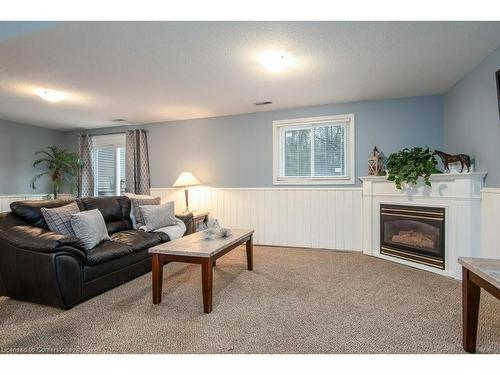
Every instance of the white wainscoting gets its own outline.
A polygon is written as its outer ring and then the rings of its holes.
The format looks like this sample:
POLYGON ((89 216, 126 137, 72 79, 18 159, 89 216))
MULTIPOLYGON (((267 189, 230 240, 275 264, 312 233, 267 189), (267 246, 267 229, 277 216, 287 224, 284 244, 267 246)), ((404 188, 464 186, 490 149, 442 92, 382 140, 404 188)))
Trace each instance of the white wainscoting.
POLYGON ((491 258, 500 259, 500 188, 483 188, 481 192, 482 197, 481 206, 481 257, 486 258, 491 258))
POLYGON ((41 200, 46 199, 48 195, 46 194, 13 194, 9 195, 0 195, 0 212, 5 212, 10 211, 10 203, 17 201, 26 200, 41 200))
MULTIPOLYGON (((211 216, 219 219, 222 226, 237 228, 251 228, 255 230, 254 240, 255 244, 268 245, 319 248, 355 251, 362 251, 362 188, 274 188, 199 188, 189 189, 190 209, 198 211, 209 211, 211 216)), ((175 201, 177 210, 182 211, 185 207, 183 189, 151 188, 151 195, 161 197, 163 201, 175 201)))

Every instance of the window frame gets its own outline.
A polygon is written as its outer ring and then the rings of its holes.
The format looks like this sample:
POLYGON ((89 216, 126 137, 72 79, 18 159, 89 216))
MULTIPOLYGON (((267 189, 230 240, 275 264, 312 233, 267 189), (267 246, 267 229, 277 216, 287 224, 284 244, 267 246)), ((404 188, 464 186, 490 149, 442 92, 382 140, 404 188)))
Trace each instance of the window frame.
POLYGON ((120 160, 121 162, 120 148, 124 148, 126 154, 126 133, 117 133, 115 134, 96 135, 92 136, 93 140, 94 154, 95 155, 94 162, 94 196, 97 197, 99 193, 99 188, 98 153, 98 149, 102 147, 114 147, 115 155, 115 188, 114 195, 119 196, 123 194, 120 188, 120 160))
MULTIPOLYGON (((312 185, 355 184, 355 114, 347 114, 313 117, 273 121, 273 185, 312 185), (284 131, 290 129, 298 130, 311 129, 312 133, 314 128, 323 124, 337 123, 346 123, 346 127, 345 136, 348 138, 344 145, 345 149, 345 176, 334 176, 283 176, 284 168, 284 131)), ((314 151, 314 139, 311 142, 311 155, 314 151)), ((314 174, 314 169, 311 167, 311 174, 314 174)))

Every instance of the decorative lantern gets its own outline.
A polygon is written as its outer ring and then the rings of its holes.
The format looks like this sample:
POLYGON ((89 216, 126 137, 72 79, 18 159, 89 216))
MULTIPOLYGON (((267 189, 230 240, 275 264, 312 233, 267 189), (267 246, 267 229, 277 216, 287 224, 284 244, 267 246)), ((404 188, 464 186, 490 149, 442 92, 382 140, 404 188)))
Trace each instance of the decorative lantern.
POLYGON ((382 153, 378 151, 377 147, 375 146, 373 150, 370 154, 368 158, 368 175, 372 175, 376 176, 384 174, 383 173, 383 157, 382 153))

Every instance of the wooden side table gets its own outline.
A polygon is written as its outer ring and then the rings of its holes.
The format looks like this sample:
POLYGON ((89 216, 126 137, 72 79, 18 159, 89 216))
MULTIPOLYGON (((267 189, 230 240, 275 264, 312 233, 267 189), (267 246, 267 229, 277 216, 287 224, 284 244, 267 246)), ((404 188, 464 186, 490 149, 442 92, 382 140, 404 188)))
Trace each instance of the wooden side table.
POLYGON ((199 224, 204 223, 206 224, 208 220, 209 214, 209 212, 195 212, 193 213, 192 228, 192 233, 196 232, 199 224))
POLYGON ((476 345, 480 296, 481 288, 482 288, 500 300, 500 259, 468 258, 459 258, 458 260, 462 267, 463 273, 462 286, 463 308, 463 346, 464 350, 471 353, 475 353, 476 349, 476 345))
POLYGON ((188 212, 186 213, 180 213, 176 214, 176 217, 182 220, 186 225, 186 229, 185 236, 196 232, 198 225, 203 222, 208 222, 209 212, 204 212, 196 213, 188 212))

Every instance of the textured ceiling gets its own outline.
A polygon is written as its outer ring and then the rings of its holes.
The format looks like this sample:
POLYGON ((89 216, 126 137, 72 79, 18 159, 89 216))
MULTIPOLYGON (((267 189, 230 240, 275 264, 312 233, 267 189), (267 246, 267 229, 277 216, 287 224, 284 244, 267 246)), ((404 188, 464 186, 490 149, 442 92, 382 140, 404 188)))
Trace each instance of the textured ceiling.
POLYGON ((123 118, 132 124, 217 116, 323 104, 444 93, 500 44, 500 22, 167 22, 66 22, 0 42, 0 118, 63 130, 111 126, 110 119, 123 118), (271 48, 285 49, 295 57, 297 65, 285 73, 273 73, 264 70, 257 61, 258 53, 271 48), (41 87, 67 92, 67 100, 54 104, 43 101, 32 91, 41 87), (272 100, 271 106, 255 107, 253 102, 272 100))

